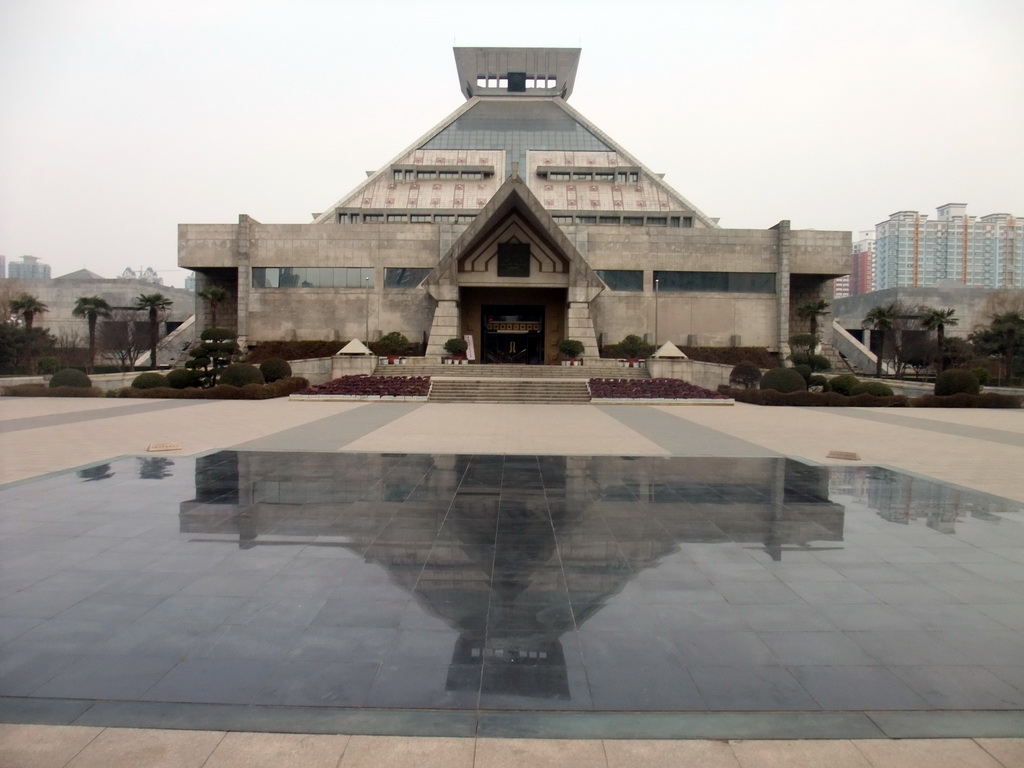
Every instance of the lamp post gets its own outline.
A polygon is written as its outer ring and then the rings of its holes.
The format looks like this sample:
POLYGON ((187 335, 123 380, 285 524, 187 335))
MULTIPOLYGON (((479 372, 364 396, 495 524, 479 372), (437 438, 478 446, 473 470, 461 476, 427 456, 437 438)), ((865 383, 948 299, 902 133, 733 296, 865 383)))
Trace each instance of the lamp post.
POLYGON ((658 313, 659 279, 655 279, 654 283, 655 303, 655 312, 654 335, 654 344, 657 349, 658 343, 658 322, 659 318, 658 313))
POLYGON ((364 339, 368 347, 369 340, 370 310, 370 276, 365 276, 366 294, 366 327, 364 339))

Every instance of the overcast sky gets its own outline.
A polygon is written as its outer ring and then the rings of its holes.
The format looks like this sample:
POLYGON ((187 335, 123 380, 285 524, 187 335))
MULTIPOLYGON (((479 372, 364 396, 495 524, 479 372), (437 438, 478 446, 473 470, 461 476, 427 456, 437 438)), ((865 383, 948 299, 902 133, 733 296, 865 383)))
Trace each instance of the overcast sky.
POLYGON ((177 223, 234 222, 241 212, 267 223, 302 223, 328 207, 462 103, 451 46, 582 47, 572 105, 724 227, 765 228, 789 218, 795 228, 864 230, 904 208, 930 213, 946 202, 964 202, 970 214, 1024 213, 1024 7, 1022 0, 818 0, 775 2, 748 0, 469 2, 150 0, 0 0, 0 252, 10 261, 28 253, 50 264, 55 276, 84 267, 113 278, 126 267, 153 266, 169 284, 182 285, 185 271, 176 269, 177 223))

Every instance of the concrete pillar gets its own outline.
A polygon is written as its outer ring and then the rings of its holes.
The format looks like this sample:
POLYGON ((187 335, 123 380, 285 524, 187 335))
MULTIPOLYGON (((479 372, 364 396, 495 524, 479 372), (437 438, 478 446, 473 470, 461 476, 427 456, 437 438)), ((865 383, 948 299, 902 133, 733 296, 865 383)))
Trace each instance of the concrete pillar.
POLYGON ((444 349, 445 342, 451 338, 462 338, 460 326, 460 314, 458 302, 454 300, 439 300, 434 312, 426 350, 426 357, 438 357, 447 354, 444 349))
POLYGON ((790 221, 782 220, 773 228, 777 234, 778 259, 776 272, 777 276, 777 347, 781 360, 786 361, 791 353, 789 344, 790 286, 790 256, 791 252, 790 231, 790 221))
POLYGON ((584 358, 598 359, 599 355, 597 341, 589 302, 569 302, 567 312, 566 333, 565 338, 581 341, 584 346, 584 358))
POLYGON ((237 239, 238 263, 236 328, 238 333, 238 345, 244 350, 248 340, 248 311, 252 280, 250 258, 250 226, 252 222, 251 218, 245 214, 240 214, 239 219, 237 239))

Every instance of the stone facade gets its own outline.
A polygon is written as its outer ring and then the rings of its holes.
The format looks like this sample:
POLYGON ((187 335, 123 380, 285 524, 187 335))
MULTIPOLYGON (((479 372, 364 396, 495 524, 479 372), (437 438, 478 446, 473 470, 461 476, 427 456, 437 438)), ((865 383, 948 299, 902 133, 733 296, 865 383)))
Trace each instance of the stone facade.
MULTIPOLYGON (((179 225, 179 265, 196 271, 198 291, 213 283, 227 289, 233 298, 219 308, 218 324, 236 328, 242 341, 315 338, 371 340, 397 330, 437 355, 448 338, 470 336, 479 361, 554 363, 560 340, 575 337, 594 356, 599 343, 614 343, 633 333, 654 341, 715 346, 756 345, 785 353, 797 303, 815 298, 831 299, 831 280, 849 271, 850 233, 790 230, 788 221, 767 230, 725 230, 565 102, 573 86, 580 51, 561 48, 542 56, 537 49, 456 49, 466 104, 308 224, 263 224, 243 214, 237 224, 179 225), (489 72, 494 61, 558 67, 552 72, 489 72), (479 78, 467 76, 478 62, 479 78), (506 85, 527 82, 525 91, 506 85)), ((198 326, 209 325, 208 307, 198 300, 198 326)))

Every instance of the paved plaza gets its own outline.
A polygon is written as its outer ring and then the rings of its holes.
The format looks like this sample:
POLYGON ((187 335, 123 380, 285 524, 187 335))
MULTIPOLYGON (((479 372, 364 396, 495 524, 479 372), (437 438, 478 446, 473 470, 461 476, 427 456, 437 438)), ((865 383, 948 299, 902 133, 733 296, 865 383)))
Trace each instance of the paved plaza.
POLYGON ((0 765, 679 765, 1024 765, 1024 610, 1015 593, 1023 577, 1024 411, 761 408, 757 407, 452 405, 412 403, 211 402, 2 398, 0 543, 0 765), (49 672, 24 662, 48 642, 62 657, 49 672), (344 576, 346 588, 320 594, 327 573, 344 576), (317 669, 346 685, 319 687, 317 669), (172 452, 146 453, 157 442, 181 446, 172 452), (832 451, 856 453, 857 462, 827 458, 832 451))

